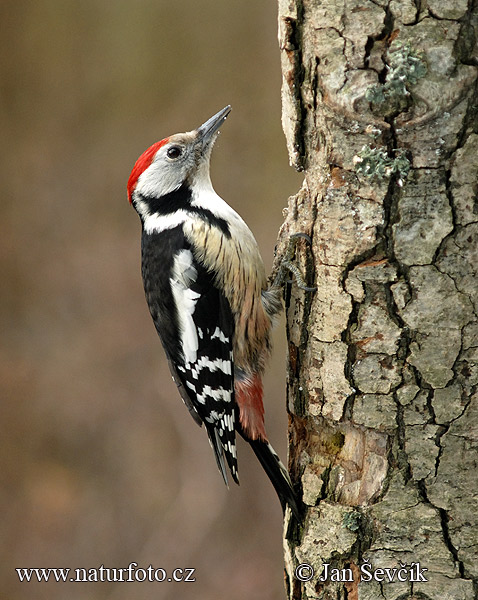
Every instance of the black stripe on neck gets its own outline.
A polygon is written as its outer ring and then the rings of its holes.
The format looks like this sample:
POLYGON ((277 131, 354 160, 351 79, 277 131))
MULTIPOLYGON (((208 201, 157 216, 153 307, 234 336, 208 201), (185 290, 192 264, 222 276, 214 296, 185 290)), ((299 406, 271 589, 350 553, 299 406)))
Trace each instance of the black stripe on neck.
POLYGON ((192 195, 190 188, 185 183, 181 187, 171 192, 160 197, 152 196, 141 196, 141 200, 145 202, 148 206, 150 214, 169 215, 181 209, 186 210, 190 210, 191 207, 192 195))
POLYGON ((192 194, 191 190, 187 184, 183 184, 181 187, 161 197, 154 197, 141 195, 140 200, 147 204, 148 208, 150 214, 167 215, 173 214, 178 210, 184 210, 192 214, 197 215, 212 226, 216 226, 227 238, 231 238, 229 226, 226 220, 217 216, 211 211, 203 207, 192 206, 192 194))

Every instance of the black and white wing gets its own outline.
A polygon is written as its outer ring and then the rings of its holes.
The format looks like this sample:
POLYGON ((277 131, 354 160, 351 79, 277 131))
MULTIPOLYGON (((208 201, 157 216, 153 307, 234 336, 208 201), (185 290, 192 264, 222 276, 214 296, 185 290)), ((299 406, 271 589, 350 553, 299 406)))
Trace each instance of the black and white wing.
POLYGON ((215 285, 213 276, 195 257, 183 234, 182 226, 153 235, 143 234, 142 244, 143 264, 143 279, 147 300, 153 320, 166 352, 172 373, 184 401, 197 423, 204 423, 220 470, 227 484, 225 461, 237 482, 237 465, 235 435, 235 420, 234 375, 232 348, 233 321, 228 301, 215 285))
POLYGON ((228 301, 214 284, 213 277, 194 257, 190 248, 184 248, 175 253, 170 283, 177 312, 181 360, 176 361, 175 370, 187 395, 201 420, 205 425, 220 470, 227 484, 224 456, 235 481, 237 481, 237 461, 235 439, 235 409, 232 344, 233 321, 228 301))

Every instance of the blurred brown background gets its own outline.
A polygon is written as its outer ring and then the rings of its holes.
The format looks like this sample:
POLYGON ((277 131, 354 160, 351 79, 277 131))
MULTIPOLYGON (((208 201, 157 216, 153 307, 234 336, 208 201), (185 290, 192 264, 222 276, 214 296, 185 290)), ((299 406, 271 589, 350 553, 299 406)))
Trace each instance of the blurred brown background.
MULTIPOLYGON (((234 108, 213 154, 213 179, 217 191, 240 212, 254 230, 269 269, 275 240, 287 199, 299 186, 300 177, 289 168, 280 121, 280 72, 275 1, 139 0, 4 0, 0 3, 1 87, 0 113, 2 189, 0 206, 1 330, 0 381, 0 477, 1 598, 12 600, 34 599, 267 599, 283 598, 281 508, 273 490, 249 448, 239 444, 241 487, 224 488, 205 434, 193 422, 176 392, 146 307, 140 276, 140 223, 126 199, 125 184, 136 158, 148 145, 171 133, 194 128, 229 102, 234 108), (195 567, 196 583, 18 583, 14 567, 126 567, 131 561, 158 568, 195 567)), ((285 343, 279 327, 273 366, 265 381, 268 432, 277 450, 286 459, 286 422, 284 392, 285 343)))

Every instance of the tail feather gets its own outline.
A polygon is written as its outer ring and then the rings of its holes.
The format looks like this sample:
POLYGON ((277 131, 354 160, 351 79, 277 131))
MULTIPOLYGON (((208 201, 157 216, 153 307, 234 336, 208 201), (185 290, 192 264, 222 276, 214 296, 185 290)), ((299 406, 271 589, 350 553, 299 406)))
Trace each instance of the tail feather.
POLYGON ((284 512, 288 504, 297 521, 301 521, 297 498, 292 486, 292 483, 288 471, 269 442, 258 439, 252 440, 245 438, 249 443, 269 478, 279 498, 284 512))
POLYGON ((206 426, 206 430, 208 434, 209 441, 215 456, 218 468, 227 487, 229 487, 226 466, 226 461, 234 481, 239 484, 237 469, 237 459, 235 455, 235 445, 227 447, 221 439, 216 427, 206 426))

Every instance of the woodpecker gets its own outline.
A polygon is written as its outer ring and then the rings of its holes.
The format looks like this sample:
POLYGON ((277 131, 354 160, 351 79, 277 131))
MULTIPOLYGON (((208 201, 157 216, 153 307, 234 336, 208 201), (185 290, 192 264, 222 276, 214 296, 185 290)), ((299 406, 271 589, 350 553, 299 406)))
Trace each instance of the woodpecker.
POLYGON ((250 444, 278 494, 283 510, 288 506, 299 520, 298 505, 287 470, 270 444, 265 431, 262 376, 271 350, 270 335, 274 317, 281 308, 280 286, 267 286, 265 269, 255 238, 243 219, 214 191, 210 177, 210 154, 220 129, 232 109, 227 106, 195 130, 170 136, 154 144, 141 155, 133 167, 127 186, 128 199, 141 219, 142 276, 147 304, 181 397, 195 421, 204 425, 224 482, 228 484, 226 464, 234 481, 239 484, 236 445, 236 432, 250 444))

